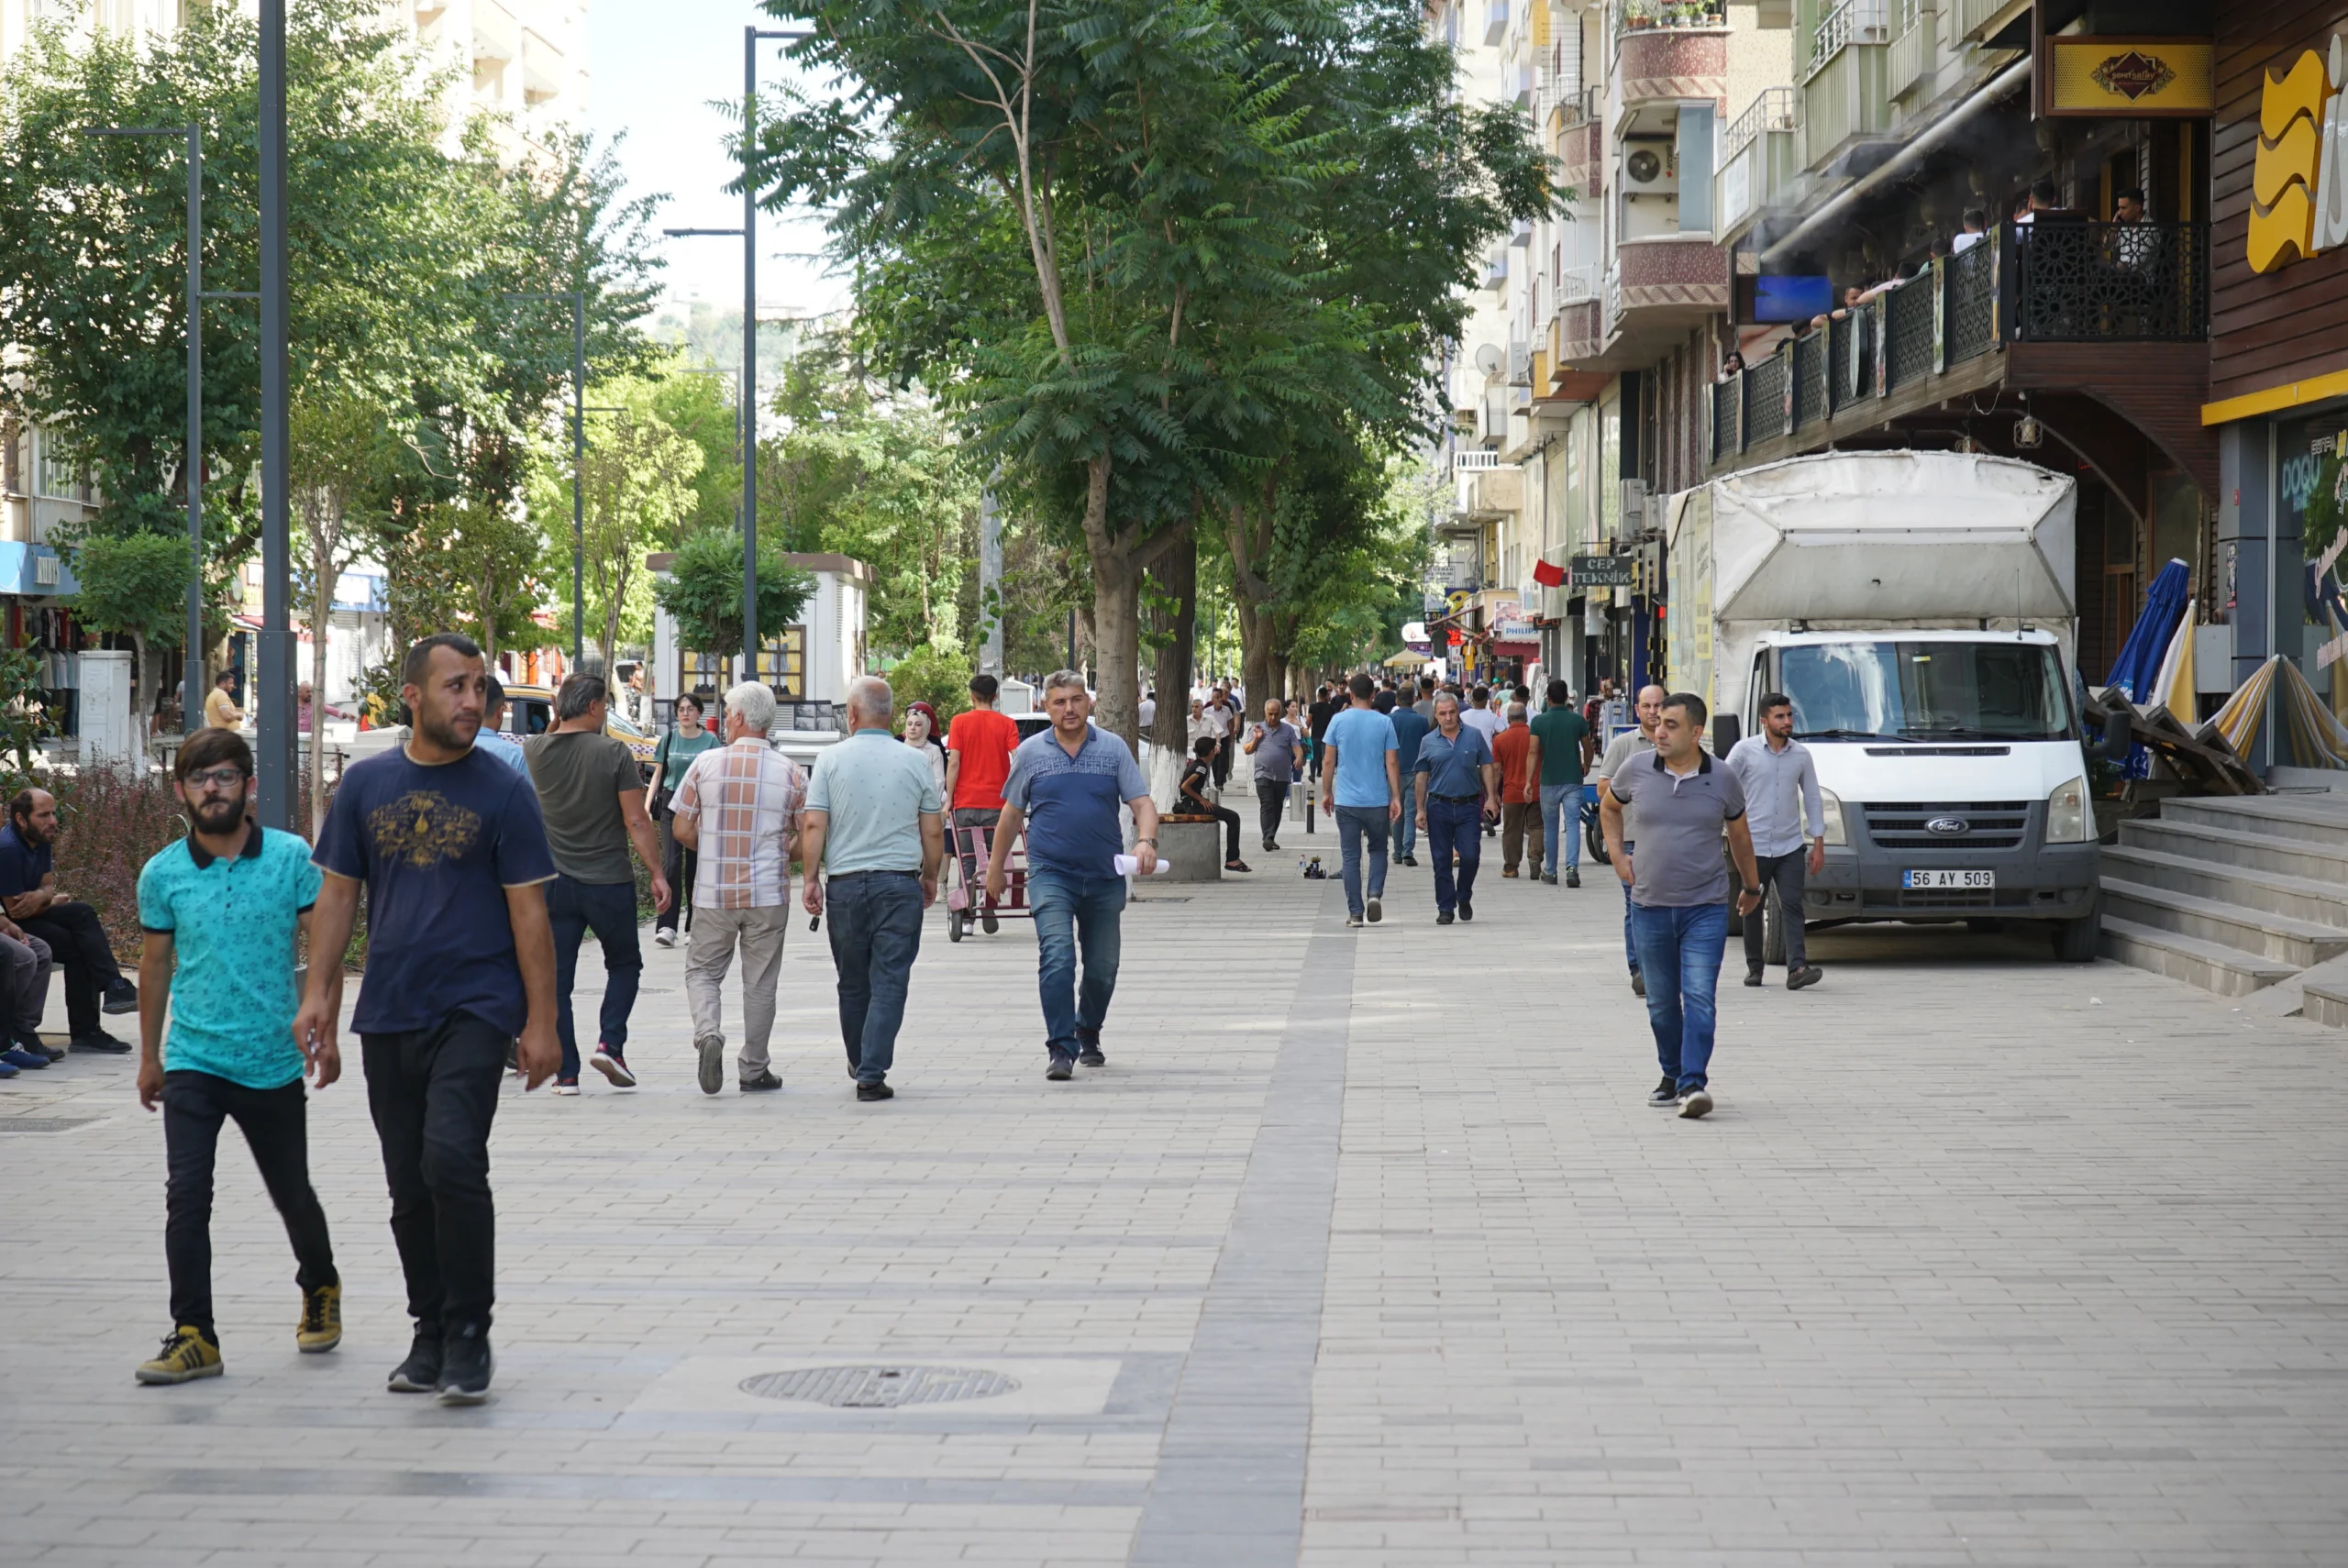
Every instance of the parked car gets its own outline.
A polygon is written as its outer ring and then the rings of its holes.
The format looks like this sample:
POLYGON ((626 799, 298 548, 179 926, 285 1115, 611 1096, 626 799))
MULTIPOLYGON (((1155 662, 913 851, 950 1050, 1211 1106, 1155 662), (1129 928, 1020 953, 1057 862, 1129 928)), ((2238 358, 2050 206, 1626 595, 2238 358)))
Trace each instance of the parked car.
MULTIPOLYGON (((520 739, 546 733, 554 723, 554 691, 545 686, 510 683, 504 687, 507 706, 502 731, 520 739)), ((608 713, 604 734, 626 744, 648 786, 653 770, 658 740, 615 712, 608 713)))

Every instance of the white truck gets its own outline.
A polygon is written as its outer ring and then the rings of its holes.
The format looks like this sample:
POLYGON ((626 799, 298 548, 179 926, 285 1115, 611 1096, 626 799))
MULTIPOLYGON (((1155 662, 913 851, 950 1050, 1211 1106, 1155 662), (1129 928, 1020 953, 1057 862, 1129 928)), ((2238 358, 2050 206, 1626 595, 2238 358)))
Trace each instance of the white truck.
MULTIPOLYGON (((1667 517, 1668 684, 1707 699, 1718 751, 1758 729, 1758 698, 1773 691, 1791 698, 1796 734, 1813 751, 1826 812, 1825 870, 1809 882, 1801 918, 1813 926, 1863 921, 1968 923, 1977 930, 2042 922, 2062 960, 2095 957, 2099 935, 2097 830, 2089 790, 2089 740, 2075 701, 2074 480, 2022 461, 1984 455, 1875 450, 1802 457, 1737 472, 1668 499, 1667 517)), ((1767 948, 1781 959, 1783 942, 1773 900, 1767 948)))

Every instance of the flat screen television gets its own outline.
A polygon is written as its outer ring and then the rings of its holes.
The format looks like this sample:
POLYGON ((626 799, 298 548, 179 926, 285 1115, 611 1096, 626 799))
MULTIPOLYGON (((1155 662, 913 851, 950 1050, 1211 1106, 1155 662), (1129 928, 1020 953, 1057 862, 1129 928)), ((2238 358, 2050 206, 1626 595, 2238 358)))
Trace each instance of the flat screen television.
POLYGON ((1761 324, 1805 321, 1833 309, 1833 293, 1831 279, 1823 275, 1761 275, 1755 279, 1754 319, 1761 324))

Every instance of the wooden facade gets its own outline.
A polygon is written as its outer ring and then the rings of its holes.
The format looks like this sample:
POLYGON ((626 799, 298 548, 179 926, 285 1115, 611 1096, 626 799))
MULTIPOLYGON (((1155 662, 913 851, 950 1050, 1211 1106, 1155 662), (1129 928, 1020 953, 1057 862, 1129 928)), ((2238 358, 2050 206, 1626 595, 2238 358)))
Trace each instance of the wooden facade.
POLYGON ((2241 0, 2217 6, 2217 113, 2211 135, 2211 329, 2209 398, 2213 403, 2348 369, 2348 245, 2260 274, 2250 271, 2247 248, 2249 213, 2262 93, 2270 70, 2279 75, 2309 50, 2323 56, 2335 32, 2348 32, 2348 0, 2241 0))

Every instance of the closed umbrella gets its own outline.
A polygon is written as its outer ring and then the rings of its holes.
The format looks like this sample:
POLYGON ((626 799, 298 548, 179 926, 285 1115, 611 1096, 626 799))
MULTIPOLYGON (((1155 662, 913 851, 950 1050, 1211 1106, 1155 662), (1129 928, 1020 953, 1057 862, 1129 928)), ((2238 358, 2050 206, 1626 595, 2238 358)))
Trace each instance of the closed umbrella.
POLYGON ((2189 569, 2183 560, 2172 558, 2154 579, 2147 593, 2145 604, 2114 665, 2107 685, 2136 703, 2147 702, 2154 699, 2157 677, 2173 636, 2188 602, 2189 569))

